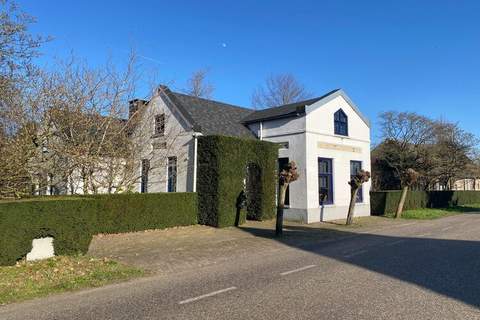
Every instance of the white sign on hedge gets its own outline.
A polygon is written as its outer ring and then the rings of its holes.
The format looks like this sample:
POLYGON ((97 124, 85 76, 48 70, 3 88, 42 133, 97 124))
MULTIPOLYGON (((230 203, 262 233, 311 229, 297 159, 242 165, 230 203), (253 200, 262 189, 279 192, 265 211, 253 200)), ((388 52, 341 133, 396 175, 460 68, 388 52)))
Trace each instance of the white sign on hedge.
POLYGON ((54 256, 54 252, 53 239, 52 237, 43 237, 45 238, 41 238, 33 239, 32 244, 32 250, 27 254, 26 259, 27 261, 31 261, 45 259, 50 258, 54 256))

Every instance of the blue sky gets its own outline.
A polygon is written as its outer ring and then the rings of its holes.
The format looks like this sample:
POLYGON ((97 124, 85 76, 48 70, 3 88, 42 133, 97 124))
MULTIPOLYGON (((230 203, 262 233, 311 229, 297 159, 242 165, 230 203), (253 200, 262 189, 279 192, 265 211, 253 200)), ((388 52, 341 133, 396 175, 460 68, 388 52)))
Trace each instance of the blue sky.
MULTIPOLYGON (((373 137, 379 135, 375 123, 380 112, 388 110, 403 110, 414 111, 435 118, 439 117, 460 123, 463 128, 480 136, 480 128, 477 124, 480 113, 480 1, 445 0, 359 1, 266 1, 253 0, 223 1, 34 1, 18 0, 20 6, 38 19, 33 32, 52 35, 55 39, 44 47, 40 64, 49 63, 56 57, 67 57, 71 52, 94 65, 103 63, 111 55, 115 61, 124 61, 132 46, 141 57, 143 70, 154 70, 160 82, 173 83, 181 88, 193 70, 209 67, 211 81, 215 86, 214 99, 249 107, 252 91, 270 74, 288 72, 294 74, 316 96, 335 88, 343 88, 373 123, 373 137)), ((145 90, 139 90, 139 96, 145 96, 145 90)))

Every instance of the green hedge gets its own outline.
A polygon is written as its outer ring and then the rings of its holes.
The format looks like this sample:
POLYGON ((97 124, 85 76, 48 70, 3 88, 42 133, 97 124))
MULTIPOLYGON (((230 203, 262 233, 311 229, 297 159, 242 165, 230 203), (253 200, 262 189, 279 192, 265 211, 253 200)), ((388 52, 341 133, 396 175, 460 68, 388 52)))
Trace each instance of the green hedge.
MULTIPOLYGON (((480 203, 480 191, 409 191, 405 203, 404 210, 426 208, 444 208, 459 205, 465 205, 477 203, 480 203)), ((401 195, 401 191, 379 191, 379 192, 370 192, 371 211, 372 215, 382 215, 395 212, 401 195)))
POLYGON ((239 222, 243 223, 246 217, 255 220, 271 219, 275 214, 275 199, 278 146, 274 143, 262 141, 221 136, 203 136, 198 139, 198 166, 197 187, 199 207, 199 223, 218 227, 233 226, 237 217, 237 205, 244 187, 244 180, 247 176, 247 165, 254 172, 258 173, 258 180, 251 184, 257 187, 255 192, 247 192, 247 203, 246 210, 242 210, 239 222))
POLYGON ((11 265, 26 255, 31 249, 32 239, 47 236, 54 237, 55 253, 59 255, 81 253, 86 253, 93 235, 100 233, 113 233, 130 232, 151 229, 159 229, 175 226, 197 224, 197 199, 195 193, 162 193, 160 194, 131 194, 76 197, 58 197, 47 199, 32 199, 25 201, 0 202, 0 265, 11 265))

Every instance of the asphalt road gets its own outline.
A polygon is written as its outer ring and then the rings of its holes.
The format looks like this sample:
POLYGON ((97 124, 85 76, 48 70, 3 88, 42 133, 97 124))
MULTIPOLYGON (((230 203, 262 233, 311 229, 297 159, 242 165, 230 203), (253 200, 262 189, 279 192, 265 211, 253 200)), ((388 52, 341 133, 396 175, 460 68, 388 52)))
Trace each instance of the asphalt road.
MULTIPOLYGON (((193 270, 146 278, 96 289, 66 294, 0 307, 0 319, 237 319, 480 319, 480 214, 465 214, 426 222, 410 222, 363 233, 344 233, 341 240, 322 242, 310 240, 306 243, 275 246, 272 251, 242 255, 227 262, 193 270)), ((306 232, 299 227, 287 232, 306 232)), ((262 236, 259 230, 249 230, 262 236)))

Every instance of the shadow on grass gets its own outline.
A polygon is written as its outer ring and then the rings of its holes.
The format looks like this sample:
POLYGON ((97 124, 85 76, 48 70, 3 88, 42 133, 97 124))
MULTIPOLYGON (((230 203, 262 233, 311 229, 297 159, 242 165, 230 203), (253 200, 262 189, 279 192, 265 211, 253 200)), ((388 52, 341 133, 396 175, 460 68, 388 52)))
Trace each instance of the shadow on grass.
POLYGON ((467 213, 477 214, 480 213, 480 207, 466 205, 464 206, 459 206, 451 207, 443 209, 441 210, 445 210, 450 212, 467 213))
POLYGON ((244 231, 259 237, 269 238, 295 248, 347 263, 403 281, 417 285, 442 295, 458 300, 476 307, 480 307, 480 295, 478 291, 480 284, 480 242, 475 241, 401 237, 378 235, 326 229, 297 226, 290 226, 284 229, 284 236, 280 238, 274 236, 274 230, 246 227, 239 227, 244 231), (366 246, 368 251, 354 255, 366 246))

